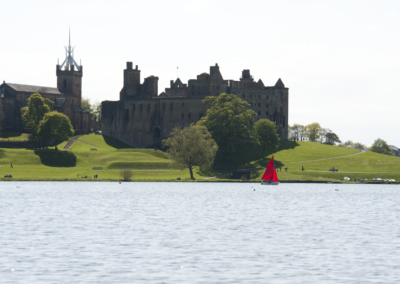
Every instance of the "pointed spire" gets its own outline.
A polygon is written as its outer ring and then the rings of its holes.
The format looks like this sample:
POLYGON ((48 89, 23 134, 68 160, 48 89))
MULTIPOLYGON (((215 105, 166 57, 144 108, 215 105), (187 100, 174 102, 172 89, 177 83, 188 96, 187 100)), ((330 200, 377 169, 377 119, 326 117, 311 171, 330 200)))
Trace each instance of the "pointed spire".
POLYGON ((285 88, 285 86, 280 78, 279 78, 276 84, 275 83, 275 88, 285 88))
POLYGON ((63 63, 59 68, 61 71, 64 66, 65 66, 66 70, 70 70, 70 67, 72 70, 72 65, 76 67, 79 72, 80 70, 80 69, 79 65, 75 62, 74 57, 74 48, 71 47, 71 41, 70 32, 70 28, 69 30, 69 44, 68 48, 66 47, 65 46, 66 54, 66 58, 63 63))

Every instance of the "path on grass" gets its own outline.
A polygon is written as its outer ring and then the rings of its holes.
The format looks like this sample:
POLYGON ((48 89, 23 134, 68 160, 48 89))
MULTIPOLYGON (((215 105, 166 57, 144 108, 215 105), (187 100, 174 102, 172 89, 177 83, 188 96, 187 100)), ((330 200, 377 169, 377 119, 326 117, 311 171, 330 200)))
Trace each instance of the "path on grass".
MULTIPOLYGON (((302 161, 298 161, 282 163, 283 165, 297 163, 301 163, 315 161, 320 161, 324 160, 335 159, 340 158, 353 156, 362 154, 366 152, 365 150, 361 150, 360 152, 353 154, 342 156, 332 157, 320 159, 310 160, 302 161)), ((230 175, 230 173, 226 173, 228 174, 223 174, 215 176, 204 178, 202 179, 209 179, 216 178, 228 175, 230 175)), ((250 170, 260 168, 262 167, 260 166, 256 167, 250 168, 244 168, 240 170, 250 170)), ((314 170, 317 172, 324 172, 324 171, 320 171, 314 170)), ((353 173, 351 172, 342 172, 345 173, 353 173)), ((327 172, 329 172, 330 171, 325 171, 327 172)), ((356 171, 355 173, 357 173, 356 171)))
POLYGON ((362 154, 366 152, 367 151, 363 150, 362 151, 357 153, 343 156, 332 157, 328 158, 318 159, 312 160, 300 161, 296 161, 292 162, 282 163, 283 165, 295 163, 301 163, 315 161, 320 161, 324 160, 335 159, 340 158, 353 156, 362 154))
POLYGON ((77 136, 68 141, 68 142, 64 147, 62 150, 68 150, 71 145, 81 137, 85 135, 80 135, 78 136, 77 136))
POLYGON ((78 140, 77 142, 78 142, 92 146, 104 149, 107 149, 96 145, 95 145, 82 141, 78 140))

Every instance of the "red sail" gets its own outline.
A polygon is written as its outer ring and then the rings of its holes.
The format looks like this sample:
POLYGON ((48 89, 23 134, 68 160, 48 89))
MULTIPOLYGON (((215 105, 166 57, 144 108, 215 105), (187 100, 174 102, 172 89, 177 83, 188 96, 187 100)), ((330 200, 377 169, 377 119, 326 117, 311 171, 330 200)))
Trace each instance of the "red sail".
POLYGON ((278 180, 276 170, 274 166, 274 161, 273 157, 272 157, 265 171, 263 177, 262 175, 262 180, 269 180, 274 182, 278 182, 278 180))

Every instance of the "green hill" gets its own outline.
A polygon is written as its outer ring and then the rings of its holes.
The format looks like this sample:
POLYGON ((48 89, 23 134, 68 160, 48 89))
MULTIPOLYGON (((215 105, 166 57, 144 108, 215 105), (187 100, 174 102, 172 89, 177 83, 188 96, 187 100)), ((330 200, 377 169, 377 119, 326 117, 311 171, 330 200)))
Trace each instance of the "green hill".
MULTIPOLYGON (((189 171, 170 167, 170 161, 167 154, 159 150, 132 148, 118 140, 100 135, 89 134, 81 137, 66 151, 54 151, 54 147, 47 150, 27 149, 0 149, 0 178, 4 180, 3 175, 12 174, 14 180, 82 180, 81 176, 91 177, 95 174, 99 175, 100 180, 119 180, 119 169, 134 169, 134 180, 172 180, 189 178, 189 171), (93 170, 93 168, 103 168, 103 170, 93 170)), ((214 170, 203 172, 198 171, 194 174, 196 179, 219 176, 208 180, 223 180, 227 178, 225 174, 239 168, 251 168, 251 178, 258 181, 273 154, 278 170, 278 178, 282 180, 333 180, 342 179, 346 176, 352 178, 371 178, 380 176, 384 178, 393 178, 400 181, 400 158, 378 154, 370 152, 362 153, 358 150, 307 142, 282 141, 280 148, 274 153, 268 153, 267 157, 261 159, 259 150, 254 147, 242 147, 228 162, 218 155, 214 165, 214 170), (328 172, 332 167, 338 168, 340 172, 328 172), (278 168, 283 167, 281 172, 278 168), (304 167, 305 171, 300 170, 304 167), (287 167, 288 171, 283 170, 287 167)), ((67 142, 58 145, 60 150, 67 142)))

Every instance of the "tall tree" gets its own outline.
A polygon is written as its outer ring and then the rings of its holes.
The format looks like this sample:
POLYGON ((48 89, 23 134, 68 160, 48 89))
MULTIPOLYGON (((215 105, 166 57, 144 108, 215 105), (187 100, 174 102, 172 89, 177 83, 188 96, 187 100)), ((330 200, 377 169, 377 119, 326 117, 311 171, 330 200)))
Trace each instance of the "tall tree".
POLYGON ((64 114, 53 111, 45 114, 43 119, 40 123, 38 129, 38 137, 43 141, 47 141, 54 140, 56 145, 55 149, 57 152, 57 144, 67 140, 74 135, 73 128, 68 117, 64 114))
POLYGON ((213 164, 218 147, 205 126, 191 124, 189 127, 181 129, 176 127, 171 134, 170 138, 163 141, 163 145, 169 148, 167 151, 172 161, 184 167, 189 169, 191 179, 193 179, 193 169, 197 166, 204 170, 209 169, 213 164))
POLYGON ((299 124, 294 124, 293 126, 289 127, 290 135, 290 137, 292 137, 296 139, 296 140, 300 140, 303 135, 303 130, 304 126, 299 124))
POLYGON ((393 153, 390 148, 386 141, 385 141, 382 139, 378 138, 378 139, 374 141, 373 145, 369 148, 369 152, 370 151, 382 154, 389 155, 393 155, 393 153))
POLYGON ((233 94, 222 93, 218 96, 208 96, 203 101, 206 105, 206 115, 198 121, 198 125, 204 125, 208 130, 217 143, 224 159, 227 159, 230 153, 234 152, 240 144, 250 141, 252 132, 252 126, 256 112, 247 108, 251 105, 244 101, 233 94))
POLYGON ((335 145, 335 143, 341 143, 340 139, 339 138, 335 133, 331 132, 325 135, 325 144, 331 145, 335 145))
POLYGON ((265 151, 271 151, 277 148, 279 145, 280 140, 278 135, 276 131, 276 127, 274 123, 271 121, 267 119, 259 119, 254 125, 254 135, 253 135, 256 145, 260 146, 261 152, 261 157, 265 157, 264 156, 265 151))
POLYGON ((43 119, 45 114, 50 112, 51 107, 55 105, 50 103, 51 101, 43 98, 40 94, 36 93, 31 95, 28 99, 28 107, 21 108, 22 118, 26 128, 30 128, 32 132, 32 137, 36 138, 39 125, 40 121, 43 119))
POLYGON ((304 128, 304 132, 307 136, 311 142, 313 142, 317 141, 321 134, 322 128, 319 123, 311 123, 313 124, 306 125, 304 128))

